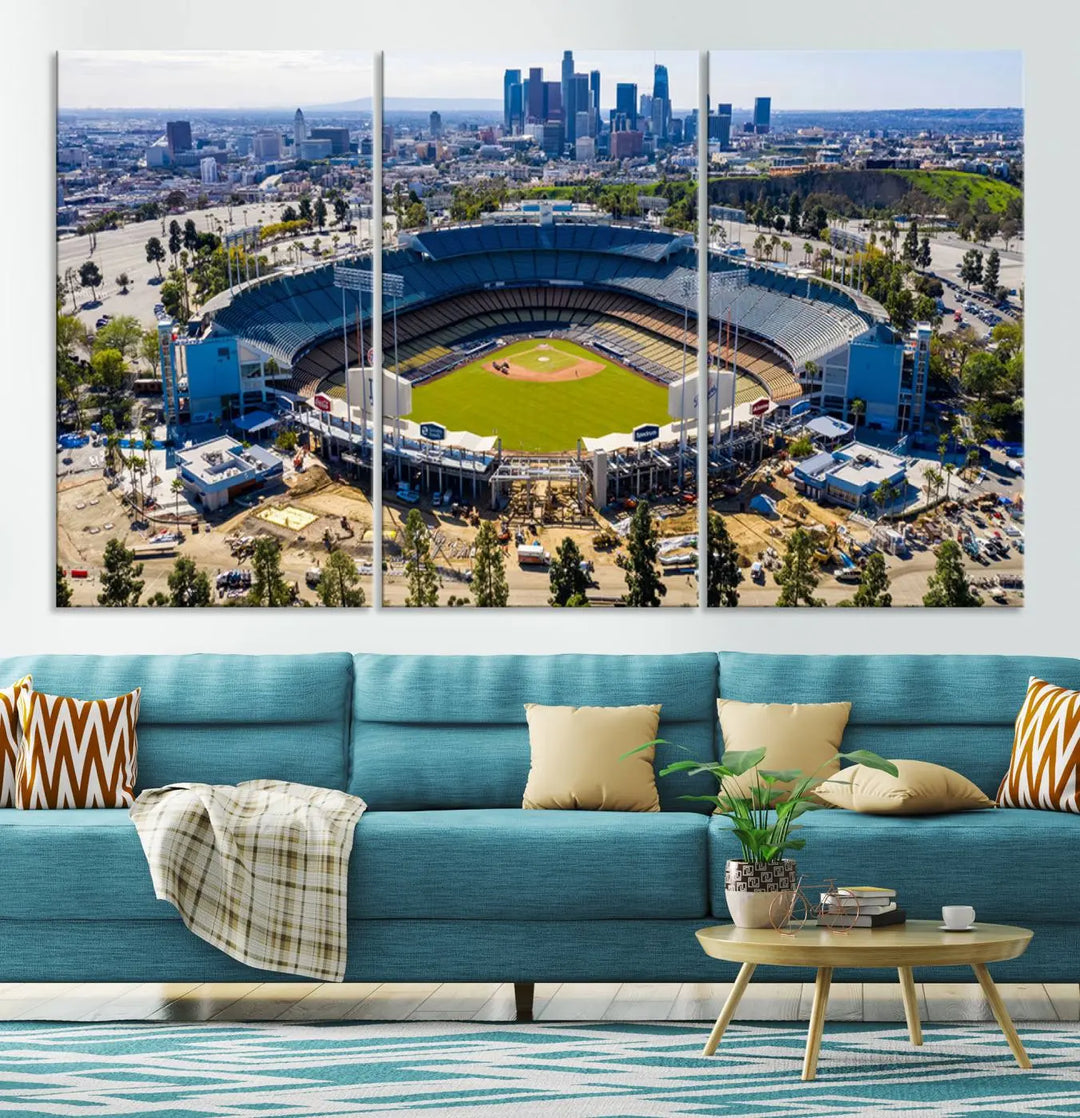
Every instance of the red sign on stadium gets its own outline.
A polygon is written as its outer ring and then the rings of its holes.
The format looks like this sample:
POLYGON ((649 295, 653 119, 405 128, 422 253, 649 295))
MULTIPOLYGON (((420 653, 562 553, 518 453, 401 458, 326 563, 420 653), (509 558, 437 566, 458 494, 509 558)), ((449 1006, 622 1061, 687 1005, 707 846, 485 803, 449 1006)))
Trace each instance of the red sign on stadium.
POLYGON ((330 412, 332 407, 332 403, 330 398, 324 394, 319 394, 312 396, 312 405, 318 410, 324 413, 330 412))
POLYGON ((752 416, 757 417, 763 416, 769 410, 770 401, 768 397, 763 397, 754 401, 750 408, 752 416))

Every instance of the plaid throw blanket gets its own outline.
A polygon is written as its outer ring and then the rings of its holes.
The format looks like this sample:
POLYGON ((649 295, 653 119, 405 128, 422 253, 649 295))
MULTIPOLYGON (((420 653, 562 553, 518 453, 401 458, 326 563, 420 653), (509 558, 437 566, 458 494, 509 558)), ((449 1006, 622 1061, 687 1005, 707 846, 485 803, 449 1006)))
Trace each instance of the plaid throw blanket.
POLYGON ((347 874, 355 827, 366 807, 362 799, 334 790, 272 780, 253 780, 234 786, 183 783, 143 791, 130 809, 150 870, 157 898, 172 902, 191 931, 236 960, 257 968, 291 973, 327 981, 343 981, 347 947, 347 874))

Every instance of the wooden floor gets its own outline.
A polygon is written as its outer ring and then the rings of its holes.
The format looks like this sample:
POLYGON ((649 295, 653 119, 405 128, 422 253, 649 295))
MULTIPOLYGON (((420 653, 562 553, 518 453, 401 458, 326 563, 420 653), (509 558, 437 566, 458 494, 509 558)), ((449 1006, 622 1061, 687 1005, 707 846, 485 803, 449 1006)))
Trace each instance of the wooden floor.
MULTIPOLYGON (((514 992, 512 984, 331 984, 282 982, 229 984, 89 984, 59 983, 0 984, 0 1020, 154 1021, 161 1022, 230 1021, 456 1020, 505 1021, 514 1020, 514 992)), ((535 1013, 537 1021, 656 1020, 713 1020, 718 1014, 731 985, 707 983, 566 983, 536 984, 535 1013)), ((1018 1021, 1080 1021, 1080 984, 1002 984, 998 985, 1013 1018, 1018 1021)), ((898 984, 838 983, 832 985, 827 1017, 831 1020, 898 1022, 905 1020, 898 984)), ((809 1019, 813 988, 811 983, 751 982, 734 1019, 788 1021, 809 1019)), ((965 984, 917 984, 923 1021, 948 1022, 993 1020, 976 981, 965 984)))

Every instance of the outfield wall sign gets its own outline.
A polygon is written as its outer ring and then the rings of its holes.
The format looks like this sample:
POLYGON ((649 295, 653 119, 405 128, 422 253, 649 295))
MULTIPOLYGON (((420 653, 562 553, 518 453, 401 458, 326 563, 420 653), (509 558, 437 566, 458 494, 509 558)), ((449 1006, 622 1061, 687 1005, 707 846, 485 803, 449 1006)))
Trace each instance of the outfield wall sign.
POLYGON ((446 435, 446 428, 436 423, 422 423, 420 426, 420 434, 422 438, 434 441, 441 441, 445 439, 446 435))
POLYGON ((635 443, 642 443, 654 441, 659 438, 660 430, 658 425, 652 424, 647 424, 636 427, 632 432, 635 443))

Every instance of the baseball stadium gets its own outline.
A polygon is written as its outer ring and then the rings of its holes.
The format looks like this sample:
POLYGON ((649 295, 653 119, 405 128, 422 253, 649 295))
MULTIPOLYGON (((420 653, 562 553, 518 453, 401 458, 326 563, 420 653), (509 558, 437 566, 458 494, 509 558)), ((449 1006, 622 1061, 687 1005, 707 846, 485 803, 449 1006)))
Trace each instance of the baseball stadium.
MULTIPOLYGON (((403 232, 384 254, 384 479, 427 493, 451 489, 476 501, 489 489, 493 507, 513 482, 535 478, 576 482, 580 500, 601 508, 622 494, 693 487, 696 466, 697 252, 694 237, 640 224, 617 223, 597 211, 545 202, 484 215, 484 221, 403 232)), ((850 348, 895 350, 882 307, 852 290, 791 269, 751 263, 733 253, 709 252, 709 367, 735 373, 710 383, 709 428, 716 453, 732 453, 731 432, 750 429, 763 410, 783 414, 806 397, 828 411, 830 391, 845 396, 850 348)), ((299 423, 332 431, 343 455, 361 471, 370 468, 370 383, 347 376, 371 344, 370 297, 349 289, 348 277, 371 267, 369 258, 266 277, 224 293, 207 306, 206 343, 233 336, 239 351, 275 361, 279 398, 289 400, 299 423), (330 413, 310 409, 315 396, 330 398, 330 413)), ((874 371, 866 351, 859 367, 874 371)))

